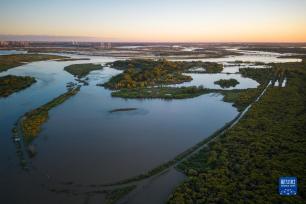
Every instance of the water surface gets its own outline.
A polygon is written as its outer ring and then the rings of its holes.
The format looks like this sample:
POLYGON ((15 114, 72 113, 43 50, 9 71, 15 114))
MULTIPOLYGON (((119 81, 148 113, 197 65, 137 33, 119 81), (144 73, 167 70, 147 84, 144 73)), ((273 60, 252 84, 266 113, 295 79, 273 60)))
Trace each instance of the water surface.
MULTIPOLYGON (((22 203, 26 200, 30 203, 83 203, 85 196, 73 197, 62 194, 51 193, 49 186, 55 183, 71 182, 84 185, 91 184, 100 184, 118 181, 147 171, 169 160, 204 139, 238 114, 237 110, 230 104, 222 101, 223 96, 218 94, 208 94, 195 98, 183 100, 128 100, 111 97, 110 91, 95 85, 107 81, 110 77, 120 73, 120 71, 105 67, 105 69, 91 72, 89 76, 89 86, 83 86, 78 94, 49 112, 50 119, 42 126, 42 131, 33 142, 38 154, 33 158, 29 158, 16 146, 11 138, 11 130, 18 118, 28 111, 38 107, 65 92, 67 83, 75 80, 73 76, 63 70, 65 66, 78 63, 103 63, 115 60, 108 57, 91 57, 89 61, 84 60, 59 62, 55 61, 34 62, 14 68, 0 74, 2 76, 10 74, 24 76, 34 76, 38 81, 30 87, 5 98, 0 98, 0 121, 1 125, 0 134, 0 160, 1 164, 0 173, 6 176, 1 179, 1 203, 22 203), (138 108, 132 111, 111 113, 108 111, 119 108, 138 108), (28 171, 23 170, 20 164, 25 157, 29 167, 28 171)), ((81 57, 73 55, 66 56, 81 57)))
POLYGON ((27 52, 28 51, 24 51, 12 50, 0 50, 0 55, 4 55, 19 54, 26 54, 27 52))
MULTIPOLYGON (((64 181, 73 181, 79 183, 95 184, 113 182, 128 178, 150 170, 156 166, 173 158, 180 153, 204 139, 217 129, 222 127, 226 122, 234 118, 237 112, 230 104, 222 101, 223 96, 216 94, 209 94, 186 100, 129 100, 118 98, 111 98, 109 90, 95 86, 95 82, 82 88, 79 94, 50 112, 50 120, 43 126, 43 130, 37 140, 34 142, 39 153, 33 160, 33 164, 49 175, 64 181), (134 110, 126 112, 109 112, 119 108, 138 108, 134 110), (53 168, 58 165, 62 168, 53 168)), ((94 72, 89 76, 100 83, 108 78, 97 79, 104 73, 113 70, 106 67, 102 73, 94 72)))

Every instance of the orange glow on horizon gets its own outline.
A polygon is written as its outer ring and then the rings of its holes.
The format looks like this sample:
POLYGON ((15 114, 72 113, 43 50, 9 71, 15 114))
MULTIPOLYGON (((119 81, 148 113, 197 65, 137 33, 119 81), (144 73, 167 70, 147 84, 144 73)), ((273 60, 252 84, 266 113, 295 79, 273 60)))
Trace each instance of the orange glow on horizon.
POLYGON ((7 3, 0 6, 0 40, 2 35, 26 35, 59 36, 82 36, 89 39, 98 39, 102 41, 165 42, 306 42, 306 1, 298 0, 262 0, 250 1, 240 0, 230 1, 226 0, 204 1, 193 0, 185 1, 181 0, 153 1, 105 1, 101 0, 75 1, 72 7, 69 0, 62 0, 60 4, 55 4, 50 1, 41 1, 28 0, 32 3, 22 1, 3 0, 7 3))

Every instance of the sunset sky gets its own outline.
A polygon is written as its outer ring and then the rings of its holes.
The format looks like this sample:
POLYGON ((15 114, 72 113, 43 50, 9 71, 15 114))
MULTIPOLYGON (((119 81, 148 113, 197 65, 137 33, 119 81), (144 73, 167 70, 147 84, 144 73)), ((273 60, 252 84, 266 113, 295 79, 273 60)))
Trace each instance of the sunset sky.
POLYGON ((152 0, 148 1, 142 0, 45 0, 0 0, 0 41, 3 36, 12 35, 16 38, 20 35, 30 35, 50 37, 54 35, 53 39, 60 39, 66 35, 65 39, 72 39, 76 36, 86 40, 161 42, 248 42, 306 42, 306 0, 152 0))

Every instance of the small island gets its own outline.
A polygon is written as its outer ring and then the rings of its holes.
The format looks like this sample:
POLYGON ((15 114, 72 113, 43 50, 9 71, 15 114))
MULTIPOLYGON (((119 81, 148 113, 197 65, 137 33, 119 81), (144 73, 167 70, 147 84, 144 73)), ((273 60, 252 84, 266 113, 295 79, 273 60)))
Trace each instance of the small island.
POLYGON ((34 77, 24 76, 20 76, 6 75, 8 76, 0 77, 0 97, 6 97, 12 94, 12 93, 17 92, 30 86, 37 81, 35 79, 34 77))
POLYGON ((219 80, 214 82, 214 84, 216 84, 222 87, 223 88, 235 87, 238 83, 239 85, 239 82, 235 79, 221 79, 219 80))
POLYGON ((94 70, 99 70, 104 68, 100 65, 102 64, 84 63, 86 64, 76 64, 70 65, 65 67, 64 70, 77 77, 80 78, 87 76, 89 73, 90 72, 94 70))
POLYGON ((119 108, 117 109, 113 109, 109 111, 110 113, 121 112, 125 112, 130 111, 137 110, 137 108, 119 108))

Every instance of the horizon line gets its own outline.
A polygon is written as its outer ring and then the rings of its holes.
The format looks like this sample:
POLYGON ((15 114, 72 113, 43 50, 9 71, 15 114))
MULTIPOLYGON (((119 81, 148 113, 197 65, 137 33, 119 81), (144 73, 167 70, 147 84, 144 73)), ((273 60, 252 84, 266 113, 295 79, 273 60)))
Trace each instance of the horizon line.
POLYGON ((187 43, 185 44, 190 43, 188 44, 195 43, 282 43, 286 44, 293 43, 306 43, 306 41, 150 41, 124 40, 99 37, 88 36, 84 36, 56 35, 36 35, 26 34, 22 35, 10 34, 0 34, 0 41, 13 41, 34 42, 69 42, 73 41, 78 42, 101 42, 122 43, 187 43), (44 38, 52 38, 50 39, 43 39, 44 38), (26 38, 24 39, 17 39, 19 38, 26 38), (60 39, 55 39, 55 38, 59 38, 60 39), (34 39, 29 39, 32 38, 34 39))

